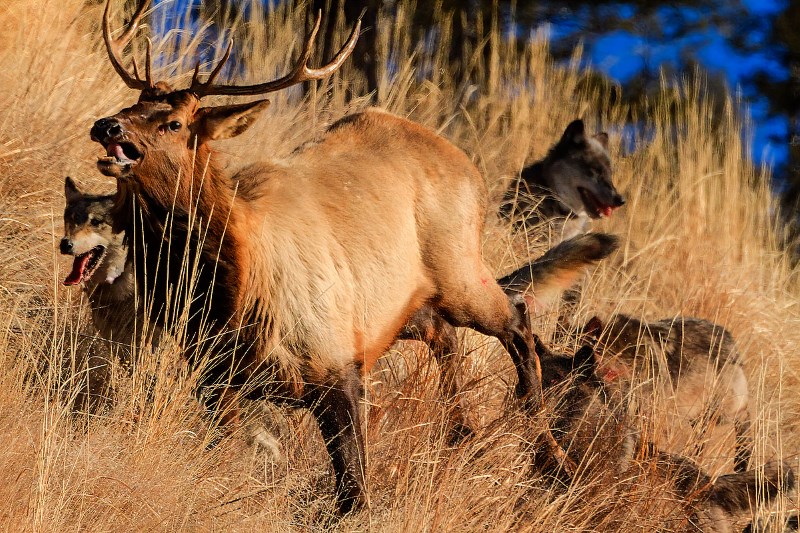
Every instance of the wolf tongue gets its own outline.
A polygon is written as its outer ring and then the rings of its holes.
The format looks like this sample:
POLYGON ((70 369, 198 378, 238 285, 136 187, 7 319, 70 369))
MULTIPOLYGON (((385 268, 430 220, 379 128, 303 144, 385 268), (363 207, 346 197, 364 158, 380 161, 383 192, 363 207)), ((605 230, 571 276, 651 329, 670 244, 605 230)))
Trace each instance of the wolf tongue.
POLYGON ((609 206, 606 206, 599 209, 602 216, 608 217, 612 216, 613 208, 609 206))
POLYGON ((69 286, 78 284, 82 281, 85 270, 91 256, 90 252, 82 255, 75 257, 72 270, 71 272, 63 282, 63 284, 69 286))

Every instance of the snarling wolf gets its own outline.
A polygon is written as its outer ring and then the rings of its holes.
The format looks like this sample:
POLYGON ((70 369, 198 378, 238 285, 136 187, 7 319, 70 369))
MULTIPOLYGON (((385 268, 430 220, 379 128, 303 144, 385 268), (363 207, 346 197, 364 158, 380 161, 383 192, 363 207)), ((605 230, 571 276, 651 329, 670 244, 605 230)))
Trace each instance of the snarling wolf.
POLYGON ((795 483, 794 474, 789 465, 780 461, 771 461, 762 468, 723 475, 713 479, 698 465, 685 457, 660 451, 652 443, 644 441, 634 418, 628 416, 627 396, 614 394, 615 377, 610 376, 592 346, 583 346, 574 356, 553 353, 541 344, 539 348, 543 371, 543 387, 546 393, 556 397, 558 401, 549 403, 553 408, 552 432, 579 467, 576 477, 590 482, 621 487, 627 482, 637 485, 653 481, 658 489, 671 493, 673 498, 658 498, 664 505, 646 507, 650 512, 658 513, 668 531, 698 531, 725 533, 733 531, 734 524, 752 517, 751 508, 758 499, 768 504, 783 490, 792 489, 795 483))
POLYGON ((69 286, 82 284, 90 303, 93 324, 102 338, 119 345, 121 354, 134 342, 137 322, 134 288, 134 277, 132 264, 128 259, 128 251, 123 242, 124 234, 113 230, 112 212, 114 203, 114 195, 97 195, 82 192, 71 177, 66 177, 65 184, 64 236, 60 242, 61 254, 74 256, 72 269, 62 283, 69 286))
POLYGON ((723 327, 706 320, 682 316, 647 323, 626 315, 613 315, 605 325, 595 316, 582 328, 586 339, 594 344, 600 357, 599 366, 609 388, 621 394, 627 394, 633 390, 642 412, 649 413, 668 407, 698 430, 705 430, 710 425, 718 423, 733 423, 736 435, 734 466, 736 471, 741 472, 747 469, 752 447, 748 389, 748 383, 733 336, 723 327))
POLYGON ((504 195, 500 210, 502 216, 513 221, 516 225, 532 227, 545 223, 552 224, 551 230, 557 242, 589 230, 591 219, 610 216, 615 209, 625 204, 624 198, 616 189, 612 181, 611 163, 608 151, 608 135, 603 132, 593 136, 587 135, 583 121, 579 119, 568 124, 561 138, 550 150, 545 158, 525 168, 518 179, 514 180, 504 195))

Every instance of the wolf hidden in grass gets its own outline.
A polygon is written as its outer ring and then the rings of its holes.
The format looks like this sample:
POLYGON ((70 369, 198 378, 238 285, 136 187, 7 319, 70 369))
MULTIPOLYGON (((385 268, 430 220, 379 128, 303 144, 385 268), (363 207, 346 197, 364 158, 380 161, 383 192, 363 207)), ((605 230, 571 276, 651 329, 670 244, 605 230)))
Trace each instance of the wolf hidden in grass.
POLYGON ((620 395, 628 395, 632 392, 638 403, 638 410, 644 414, 655 414, 657 410, 676 414, 698 431, 698 437, 715 424, 733 424, 736 433, 734 467, 737 472, 746 471, 752 450, 752 444, 748 389, 748 383, 733 336, 723 327, 703 319, 682 316, 650 322, 645 322, 623 314, 611 316, 606 326, 595 316, 583 328, 586 339, 594 345, 599 357, 598 366, 608 389, 620 395))
MULTIPOLYGON (((576 483, 589 482, 602 491, 624 489, 651 499, 643 508, 661 523, 663 530, 720 533, 734 532, 737 525, 752 519, 751 508, 758 498, 767 505, 783 491, 793 489, 795 482, 794 473, 788 464, 773 460, 759 469, 746 470, 713 478, 697 464, 685 457, 664 452, 643 439, 634 417, 628 417, 627 397, 613 394, 614 381, 591 346, 583 346, 574 356, 552 353, 541 343, 538 348, 542 362, 544 391, 547 395, 556 398, 557 402, 548 402, 554 409, 552 425, 553 434, 574 462, 579 465, 574 478, 576 483)), ((622 497, 632 497, 627 493, 622 493, 622 497)))
POLYGON ((93 324, 102 338, 128 350, 137 338, 137 329, 142 327, 143 315, 137 312, 135 298, 133 264, 128 258, 128 250, 124 243, 124 234, 112 231, 112 213, 115 195, 97 195, 82 192, 71 177, 66 177, 65 184, 64 236, 60 242, 60 252, 74 257, 72 269, 62 284, 69 286, 82 284, 90 304, 93 324))

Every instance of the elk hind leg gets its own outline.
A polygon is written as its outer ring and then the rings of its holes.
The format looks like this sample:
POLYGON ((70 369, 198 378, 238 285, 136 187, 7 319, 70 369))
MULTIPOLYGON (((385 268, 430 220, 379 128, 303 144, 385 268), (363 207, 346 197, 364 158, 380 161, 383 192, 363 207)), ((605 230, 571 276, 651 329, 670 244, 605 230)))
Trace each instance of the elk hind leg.
POLYGON ((399 334, 399 339, 418 340, 426 343, 437 362, 441 374, 439 386, 441 396, 447 407, 449 420, 449 443, 456 444, 469 436, 473 433, 466 416, 466 409, 463 403, 460 357, 458 351, 458 338, 455 328, 436 311, 433 307, 426 305, 413 316, 399 334))
MULTIPOLYGON (((484 267, 484 273, 474 282, 445 294, 450 296, 440 298, 438 308, 453 325, 472 328, 484 334, 498 339, 512 358, 518 377, 515 394, 527 413, 532 414, 539 411, 543 404, 541 364, 536 349, 545 349, 531 331, 527 304, 521 295, 506 295, 484 267)), ((545 461, 537 461, 542 467, 564 469, 570 474, 575 468, 548 428, 542 435, 537 447, 542 453, 537 453, 538 457, 545 456, 545 461)))

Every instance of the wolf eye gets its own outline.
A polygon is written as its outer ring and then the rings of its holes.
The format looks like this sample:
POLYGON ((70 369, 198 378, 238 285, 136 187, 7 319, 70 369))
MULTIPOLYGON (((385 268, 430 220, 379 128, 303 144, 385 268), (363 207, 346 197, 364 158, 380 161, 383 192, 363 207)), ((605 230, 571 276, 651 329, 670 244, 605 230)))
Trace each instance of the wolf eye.
POLYGON ((167 125, 170 130, 174 132, 175 132, 181 129, 182 125, 179 121, 170 121, 167 125))
POLYGON ((92 218, 90 220, 90 224, 93 226, 98 226, 102 224, 102 219, 92 218))

